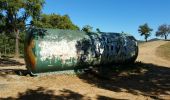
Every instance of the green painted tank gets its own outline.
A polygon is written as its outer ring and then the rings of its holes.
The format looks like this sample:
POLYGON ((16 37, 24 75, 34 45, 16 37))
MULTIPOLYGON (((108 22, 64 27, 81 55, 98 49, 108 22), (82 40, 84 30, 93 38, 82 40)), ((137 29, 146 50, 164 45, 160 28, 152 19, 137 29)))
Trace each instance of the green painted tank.
POLYGON ((132 36, 127 34, 119 33, 103 33, 105 32, 97 33, 88 33, 80 31, 65 30, 57 29, 45 29, 31 28, 27 30, 27 32, 25 40, 25 58, 26 66, 29 71, 34 74, 47 72, 60 71, 79 69, 86 68, 89 66, 103 65, 106 64, 130 63, 135 61, 137 57, 138 53, 138 48, 136 39, 132 36))

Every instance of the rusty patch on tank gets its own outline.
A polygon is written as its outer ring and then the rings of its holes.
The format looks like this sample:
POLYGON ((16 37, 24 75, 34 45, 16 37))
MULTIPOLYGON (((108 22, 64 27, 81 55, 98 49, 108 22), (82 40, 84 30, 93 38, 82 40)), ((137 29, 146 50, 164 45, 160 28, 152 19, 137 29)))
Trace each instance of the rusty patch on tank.
POLYGON ((32 69, 35 69, 36 62, 36 58, 32 50, 35 46, 35 43, 33 39, 31 39, 30 44, 27 48, 27 53, 29 60, 29 61, 31 65, 32 69))

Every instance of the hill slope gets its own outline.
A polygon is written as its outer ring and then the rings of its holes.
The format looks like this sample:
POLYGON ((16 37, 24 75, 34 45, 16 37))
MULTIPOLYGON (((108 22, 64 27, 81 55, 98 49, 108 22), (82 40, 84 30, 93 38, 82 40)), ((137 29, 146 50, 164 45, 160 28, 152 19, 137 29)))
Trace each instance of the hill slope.
POLYGON ((165 59, 170 61, 170 42, 168 42, 158 47, 156 51, 157 56, 159 56, 165 59))
MULTIPOLYGON (((158 53, 157 49, 160 48, 162 48, 161 50, 163 50, 163 49, 162 47, 159 46, 164 45, 162 46, 167 45, 166 43, 170 44, 169 43, 169 41, 165 41, 159 40, 161 41, 156 41, 144 43, 140 45, 139 50, 139 55, 137 59, 138 61, 142 61, 142 62, 155 64, 157 65, 170 67, 170 62, 165 59, 163 59, 159 56, 162 55, 162 51, 160 51, 159 55, 157 55, 157 51, 158 53)), ((165 53, 164 55, 166 55, 165 53)))

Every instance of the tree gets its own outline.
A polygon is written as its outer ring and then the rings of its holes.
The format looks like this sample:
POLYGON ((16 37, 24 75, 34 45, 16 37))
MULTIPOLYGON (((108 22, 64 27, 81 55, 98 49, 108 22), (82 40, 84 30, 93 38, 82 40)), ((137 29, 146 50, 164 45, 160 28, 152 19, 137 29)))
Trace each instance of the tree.
POLYGON ((87 32, 87 33, 92 32, 93 27, 92 27, 89 25, 85 25, 82 29, 82 31, 87 32))
POLYGON ((52 28, 63 29, 78 30, 79 30, 79 27, 73 24, 73 23, 68 15, 63 15, 63 16, 55 14, 49 14, 51 15, 43 14, 42 14, 39 21, 37 21, 37 23, 32 22, 34 23, 34 26, 42 28, 52 28))
POLYGON ((102 33, 101 32, 99 28, 96 28, 96 30, 98 33, 102 33))
POLYGON ((158 30, 157 30, 155 35, 158 37, 161 36, 159 37, 164 37, 165 39, 165 41, 170 33, 170 25, 164 24, 162 26, 161 24, 158 28, 158 30))
POLYGON ((44 3, 44 0, 1 0, 0 2, 1 10, 1 11, 5 12, 0 14, 3 14, 5 17, 5 27, 3 31, 5 31, 5 33, 12 37, 15 37, 15 57, 19 57, 19 42, 20 36, 19 38, 20 34, 19 36, 20 31, 24 30, 25 28, 25 24, 26 20, 30 17, 32 17, 32 19, 37 21, 39 18, 41 11, 42 8, 44 3))
POLYGON ((3 15, 3 11, 2 11, 4 3, 1 1, 0 2, 0 35, 2 33, 5 25, 4 26, 5 22, 5 16, 3 15))
POLYGON ((146 43, 147 41, 147 40, 151 33, 151 31, 152 31, 154 30, 150 28, 147 23, 144 24, 139 26, 138 32, 139 32, 141 36, 144 36, 146 43))

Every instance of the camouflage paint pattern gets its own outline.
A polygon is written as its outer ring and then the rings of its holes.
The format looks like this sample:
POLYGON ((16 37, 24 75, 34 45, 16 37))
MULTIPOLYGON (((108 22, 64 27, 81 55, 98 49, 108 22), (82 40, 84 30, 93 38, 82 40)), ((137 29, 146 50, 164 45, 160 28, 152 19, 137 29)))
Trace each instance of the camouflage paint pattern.
POLYGON ((63 30, 57 29, 39 29, 32 28, 28 29, 25 41, 25 59, 28 70, 29 70, 33 73, 39 73, 57 71, 71 70, 76 69, 80 69, 85 68, 89 66, 93 66, 103 64, 107 64, 128 63, 133 62, 136 60, 138 53, 138 49, 137 42, 133 36, 127 34, 115 33, 88 33, 80 31, 63 30))

